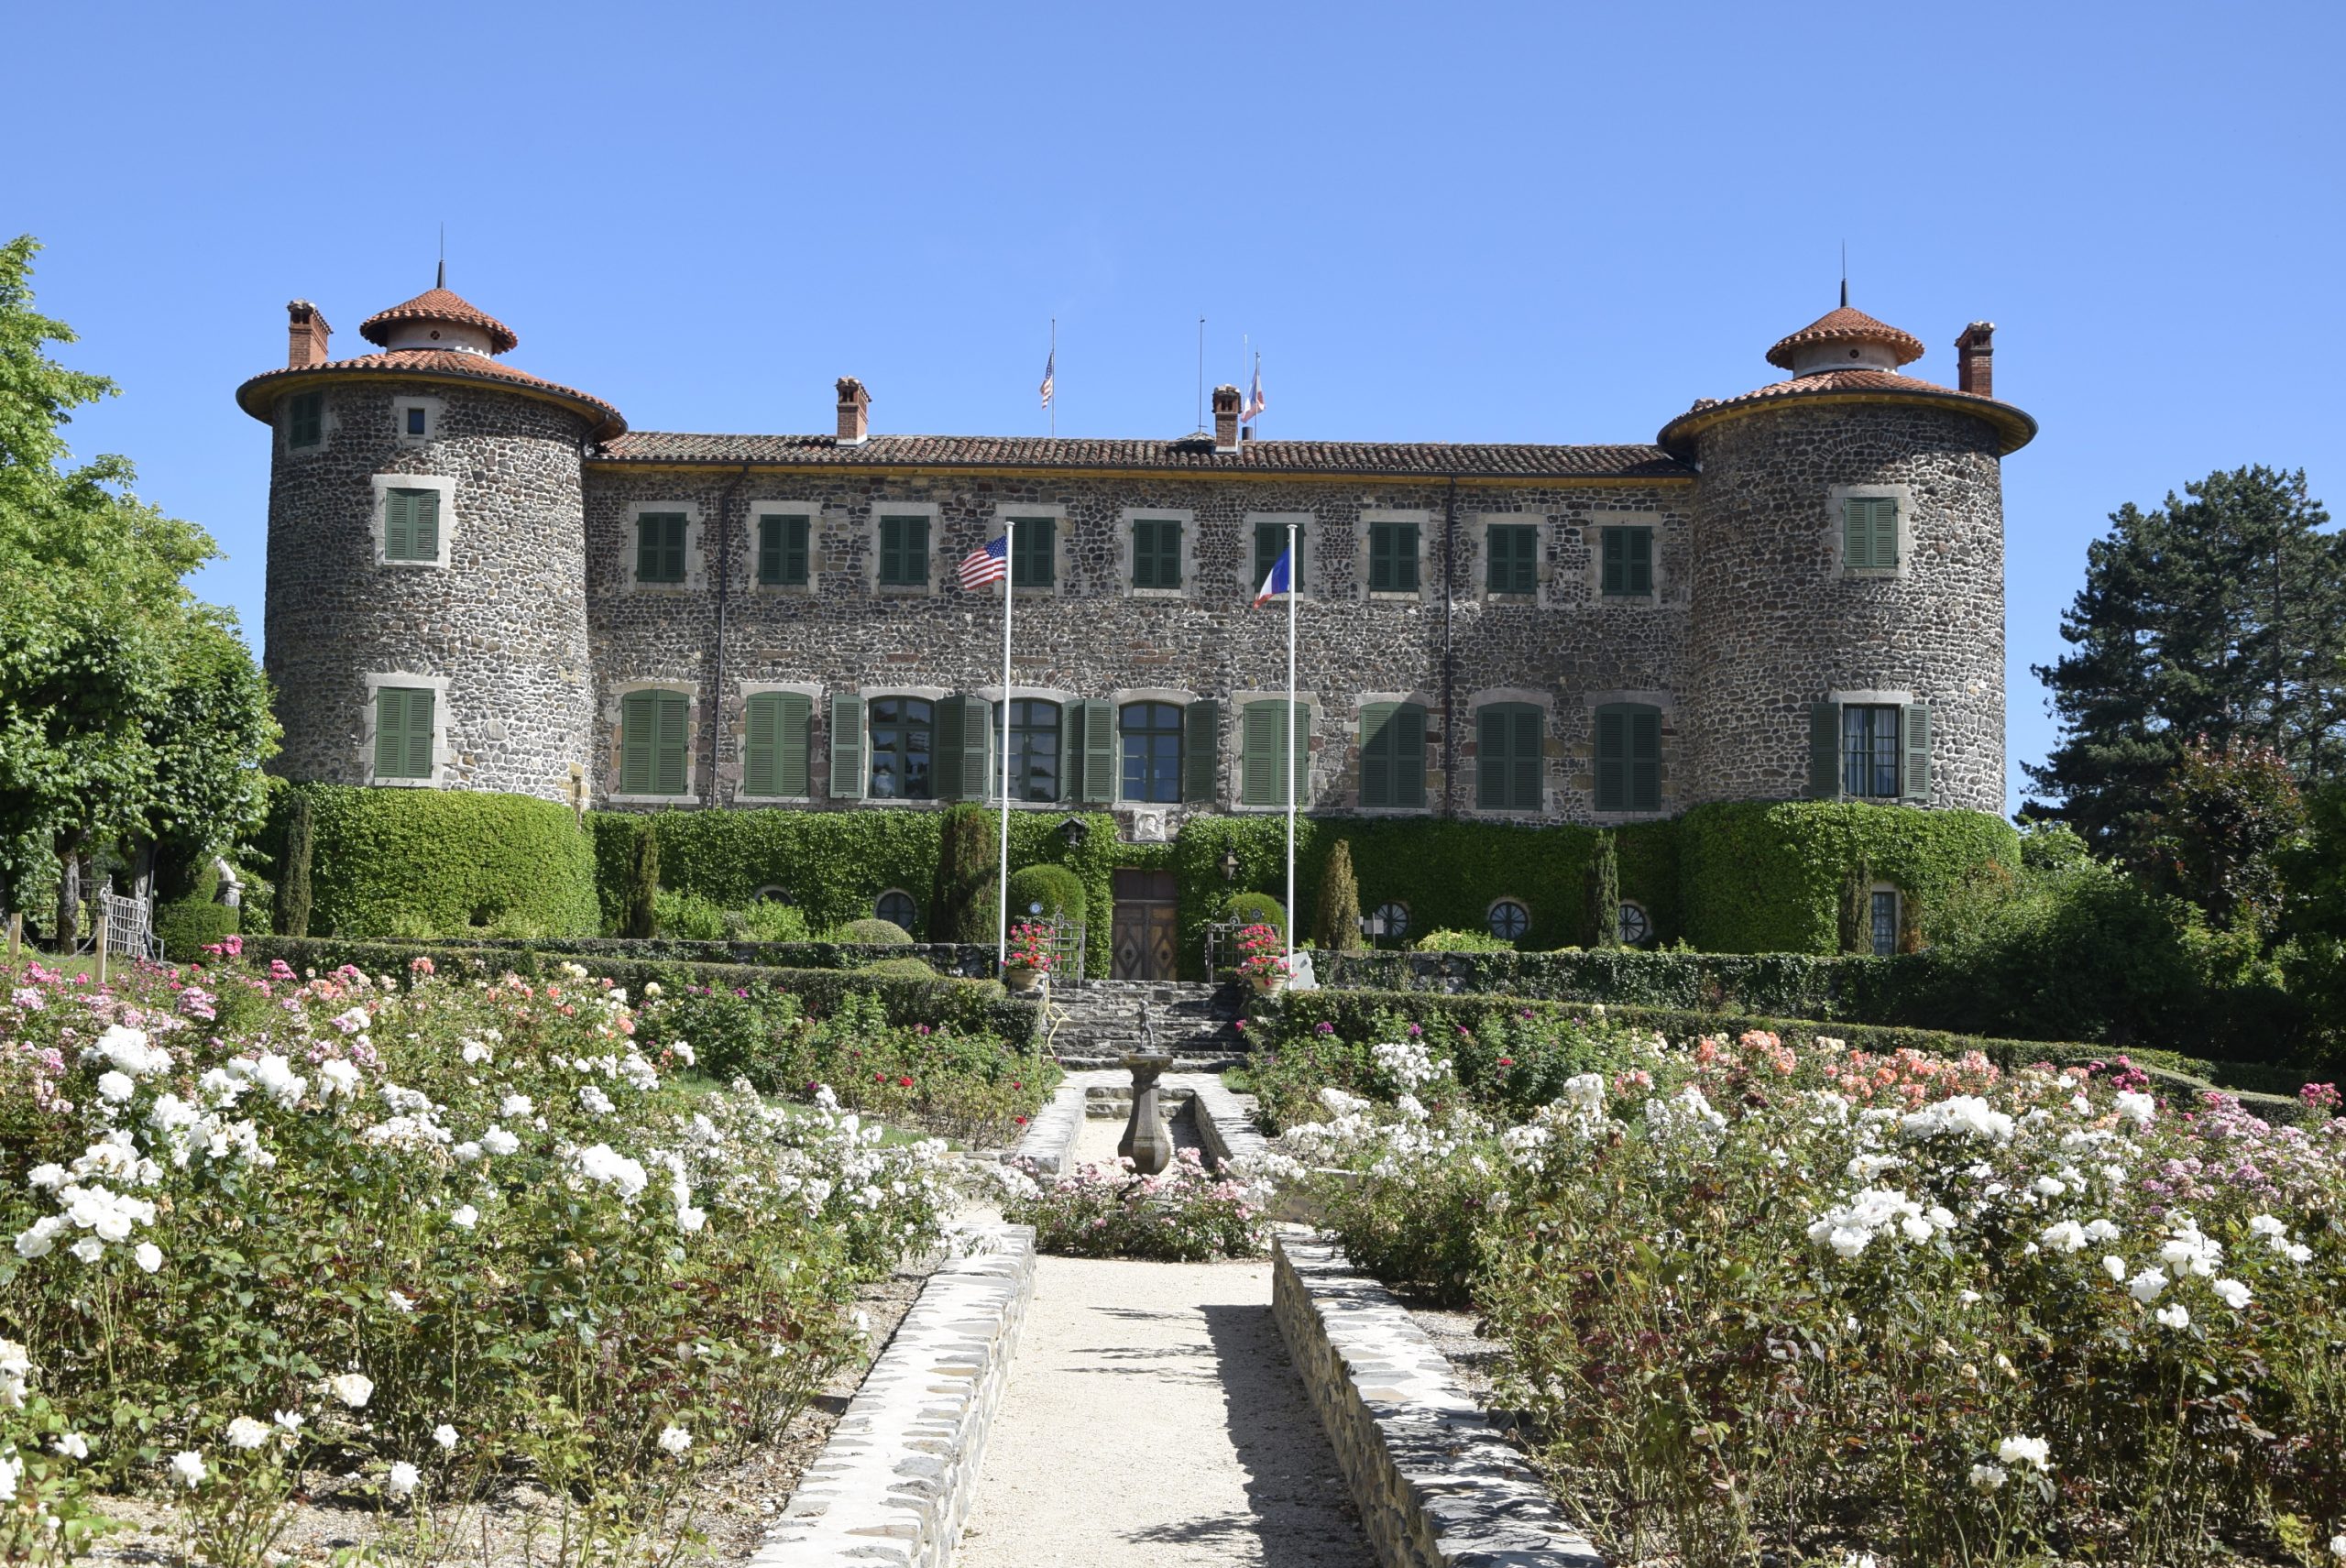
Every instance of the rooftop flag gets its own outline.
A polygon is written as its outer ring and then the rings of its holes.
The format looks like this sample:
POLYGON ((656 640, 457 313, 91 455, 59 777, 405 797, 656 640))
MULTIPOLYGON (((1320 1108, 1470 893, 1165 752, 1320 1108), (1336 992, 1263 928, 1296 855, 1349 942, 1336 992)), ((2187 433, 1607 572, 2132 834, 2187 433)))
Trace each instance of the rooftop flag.
POLYGON ((1266 410, 1266 400, 1263 391, 1260 373, 1259 354, 1255 357, 1251 387, 1241 411, 1241 423, 1250 423, 1266 410))
POLYGON ((1008 537, 1007 533, 970 552, 959 565, 959 583, 964 591, 971 591, 1005 577, 1008 570, 1008 537))
POLYGON ((1055 365, 1056 354, 1055 343, 1047 357, 1045 374, 1040 386, 1040 406, 1047 409, 1052 405, 1055 394, 1055 365))
POLYGON ((1282 552, 1268 572, 1254 602, 1254 608, 1259 608, 1269 599, 1291 592, 1291 550, 1282 552))

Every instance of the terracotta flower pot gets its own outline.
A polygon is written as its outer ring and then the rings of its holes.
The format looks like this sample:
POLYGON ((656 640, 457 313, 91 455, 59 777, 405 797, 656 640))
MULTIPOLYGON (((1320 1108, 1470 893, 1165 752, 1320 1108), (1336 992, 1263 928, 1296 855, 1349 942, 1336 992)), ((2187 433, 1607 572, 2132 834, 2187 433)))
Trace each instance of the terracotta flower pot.
POLYGON ((1006 987, 1014 992, 1029 993, 1037 989, 1043 971, 1036 968, 1012 962, 1004 965, 1003 978, 1006 987))

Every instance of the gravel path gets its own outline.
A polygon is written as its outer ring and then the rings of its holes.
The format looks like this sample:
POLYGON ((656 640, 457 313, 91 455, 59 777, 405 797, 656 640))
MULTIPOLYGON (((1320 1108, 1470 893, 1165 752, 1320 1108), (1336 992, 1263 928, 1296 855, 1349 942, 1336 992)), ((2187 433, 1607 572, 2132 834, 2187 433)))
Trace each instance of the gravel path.
POLYGON ((1374 1563, 1342 1477, 1269 1311, 1271 1266, 1266 1262, 1183 1265, 1044 1256, 1038 1260, 1036 1295, 988 1444, 973 1511, 954 1560, 956 1568, 1365 1568, 1374 1563))

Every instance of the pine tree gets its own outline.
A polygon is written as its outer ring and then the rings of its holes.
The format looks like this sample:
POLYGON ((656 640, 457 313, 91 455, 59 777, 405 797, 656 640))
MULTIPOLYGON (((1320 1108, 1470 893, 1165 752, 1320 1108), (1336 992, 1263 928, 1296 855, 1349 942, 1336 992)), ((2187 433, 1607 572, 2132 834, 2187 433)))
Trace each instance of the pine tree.
POLYGON ((2346 541, 2325 530, 2327 511, 2308 495, 2305 476, 2254 466, 2213 474, 2147 513, 2129 502, 2111 516, 2112 531, 2089 547, 2086 583, 2063 618, 2062 635, 2074 651, 2034 672, 2048 686, 2065 733, 2045 763, 2026 766, 2033 786, 2058 799, 2057 811, 2102 851, 2132 858, 2142 853, 2157 793, 2195 740, 2223 749, 2239 740, 2270 746, 2308 786, 2346 773, 2346 541))
POLYGON ((1620 903, 1617 849, 1613 832, 1604 829, 1597 834, 1586 879, 1588 910, 1589 945, 1599 949, 1620 947, 1620 903))
POLYGON ((1315 911, 1315 936, 1320 947, 1339 951, 1356 951, 1361 946, 1361 913, 1357 885, 1347 839, 1337 839, 1323 868, 1315 911))

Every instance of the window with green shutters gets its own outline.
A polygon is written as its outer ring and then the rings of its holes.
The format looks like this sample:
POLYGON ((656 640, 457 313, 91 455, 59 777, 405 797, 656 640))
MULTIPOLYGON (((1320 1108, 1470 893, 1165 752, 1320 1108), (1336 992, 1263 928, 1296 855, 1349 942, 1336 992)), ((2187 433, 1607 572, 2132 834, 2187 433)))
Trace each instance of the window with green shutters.
POLYGON ((1426 710, 1420 705, 1409 703, 1370 703, 1362 708, 1359 803, 1363 808, 1421 808, 1425 804, 1425 756, 1426 710))
POLYGON ((1538 529, 1536 525, 1494 524, 1486 528, 1485 542, 1486 567, 1486 593, 1530 595, 1537 591, 1538 529))
POLYGON ((1177 590, 1181 587, 1181 553, 1182 523, 1177 519, 1136 519, 1133 525, 1133 587, 1140 589, 1177 590))
POLYGON ((1601 531, 1602 571, 1602 593, 1609 597, 1637 597, 1651 595, 1653 584, 1652 568, 1653 530, 1644 526, 1607 526, 1601 531))
POLYGON ((1897 504, 1893 498, 1848 498, 1844 500, 1844 565, 1848 570, 1891 570, 1898 565, 1897 504))
POLYGON ((1476 713, 1476 805, 1480 809, 1535 813, 1542 809, 1544 715, 1540 708, 1527 704, 1496 703, 1484 706, 1476 713))
POLYGON ((1419 592, 1419 524, 1406 521, 1373 521, 1368 525, 1370 551, 1369 587, 1371 592, 1410 593, 1419 592))
POLYGON ((688 700, 684 693, 667 690, 645 690, 627 694, 621 699, 621 795, 678 796, 688 792, 687 742, 688 700))
POLYGON ((926 587, 929 582, 928 544, 930 520, 925 516, 882 516, 879 521, 879 585, 884 587, 926 587))
POLYGON ((1124 705, 1119 717, 1122 770, 1121 798, 1127 802, 1176 803, 1182 799, 1182 745, 1186 721, 1183 708, 1177 704, 1144 701, 1124 705))
POLYGON ((803 587, 808 583, 810 519, 802 515, 769 514, 758 518, 757 582, 763 587, 803 587))
POLYGON ((1810 795, 1814 798, 1897 799, 1922 806, 1931 799, 1933 717, 1927 704, 1860 704, 1826 701, 1812 704, 1810 734, 1811 774, 1810 795))
POLYGON ((1056 523, 1055 518, 1014 518, 1012 532, 1012 583, 1014 587, 1047 589, 1056 586, 1055 558, 1056 523))
POLYGON ((683 584, 686 579, 687 514, 677 512, 639 513, 636 580, 640 584, 683 584))
POLYGON ((742 794, 756 797, 800 797, 808 795, 809 733, 812 698, 800 693, 760 693, 750 696, 745 706, 742 794))
POLYGON ((1294 797, 1299 806, 1309 806, 1308 776, 1311 715, 1310 704, 1297 704, 1291 724, 1295 744, 1290 751, 1289 704, 1283 699, 1263 699, 1247 704, 1242 714, 1240 804, 1252 806, 1283 806, 1288 802, 1288 785, 1281 769, 1291 764, 1294 797))
POLYGON ((290 448, 304 448, 319 445, 323 440, 323 393, 313 391, 293 394, 287 401, 287 444, 290 448))
POLYGON ((384 686, 377 688, 373 773, 377 779, 426 780, 433 776, 433 731, 435 714, 435 694, 432 689, 384 686))
MULTIPOLYGON (((1253 574, 1248 586, 1250 598, 1260 588, 1281 554, 1289 547, 1288 525, 1283 522, 1259 521, 1254 525, 1254 556, 1253 574)), ((1291 581, 1299 593, 1309 587, 1303 580, 1303 528, 1298 527, 1295 532, 1297 558, 1292 566, 1291 581)))
POLYGON ((1600 811, 1648 812, 1661 809, 1661 712, 1649 705, 1617 704, 1602 706, 1595 710, 1595 808, 1600 811))
POLYGON ((436 562, 440 553, 439 491, 432 489, 391 488, 385 492, 384 560, 392 561, 436 562))

